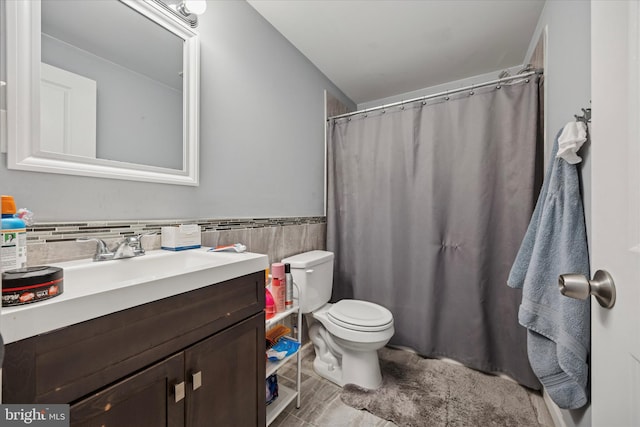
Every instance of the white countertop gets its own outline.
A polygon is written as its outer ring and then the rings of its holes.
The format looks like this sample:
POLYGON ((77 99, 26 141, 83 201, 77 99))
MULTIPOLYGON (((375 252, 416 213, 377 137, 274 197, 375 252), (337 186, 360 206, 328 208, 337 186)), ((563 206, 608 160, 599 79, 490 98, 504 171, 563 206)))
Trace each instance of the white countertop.
POLYGON ((186 292, 262 270, 268 267, 268 255, 251 253, 219 252, 207 252, 208 247, 177 252, 159 250, 148 251, 146 255, 129 259, 95 262, 91 260, 82 260, 51 264, 64 269, 64 289, 62 294, 47 300, 19 306, 1 308, 0 319, 0 331, 6 344, 140 305, 186 292))

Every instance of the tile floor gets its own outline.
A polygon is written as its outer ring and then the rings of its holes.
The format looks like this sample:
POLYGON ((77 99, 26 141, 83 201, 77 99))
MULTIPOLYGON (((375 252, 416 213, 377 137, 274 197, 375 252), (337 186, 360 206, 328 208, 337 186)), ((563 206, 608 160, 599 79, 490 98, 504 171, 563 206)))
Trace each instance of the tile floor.
MULTIPOLYGON (((341 388, 316 374, 312 365, 314 356, 313 347, 308 345, 303 348, 303 356, 301 366, 301 404, 298 410, 295 405, 295 399, 273 422, 270 427, 392 427, 397 425, 365 411, 357 410, 341 402, 340 395, 341 388)), ((547 410, 542 397, 536 393, 529 393, 532 403, 538 415, 538 422, 541 427, 555 427, 547 410)), ((279 370, 278 375, 278 382, 291 388, 295 388, 295 360, 279 370)))

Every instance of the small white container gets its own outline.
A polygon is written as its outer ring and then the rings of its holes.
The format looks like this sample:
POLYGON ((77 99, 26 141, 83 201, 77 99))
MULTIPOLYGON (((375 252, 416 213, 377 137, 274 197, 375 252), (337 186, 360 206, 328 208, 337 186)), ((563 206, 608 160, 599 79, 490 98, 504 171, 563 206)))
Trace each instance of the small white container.
POLYGON ((197 248, 201 248, 201 234, 199 225, 195 224, 188 224, 184 225, 169 227, 162 227, 161 232, 161 248, 167 250, 178 251, 197 248))

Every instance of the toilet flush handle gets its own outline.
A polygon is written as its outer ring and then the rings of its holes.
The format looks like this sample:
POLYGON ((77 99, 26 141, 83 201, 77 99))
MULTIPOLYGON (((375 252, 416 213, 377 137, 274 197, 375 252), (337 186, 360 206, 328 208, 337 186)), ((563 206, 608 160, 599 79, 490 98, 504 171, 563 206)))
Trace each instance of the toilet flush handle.
POLYGON ((314 272, 314 271, 313 269, 309 269, 305 271, 307 272, 305 273, 310 274, 314 272))

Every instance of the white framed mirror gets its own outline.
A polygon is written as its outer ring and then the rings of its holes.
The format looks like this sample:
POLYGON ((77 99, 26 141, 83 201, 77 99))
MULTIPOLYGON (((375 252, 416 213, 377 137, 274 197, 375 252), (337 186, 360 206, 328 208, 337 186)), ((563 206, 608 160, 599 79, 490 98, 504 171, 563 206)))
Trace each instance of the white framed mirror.
POLYGON ((198 185, 199 101, 199 41, 197 33, 152 0, 19 0, 6 2, 7 24, 7 77, 8 169, 185 185, 198 185))

